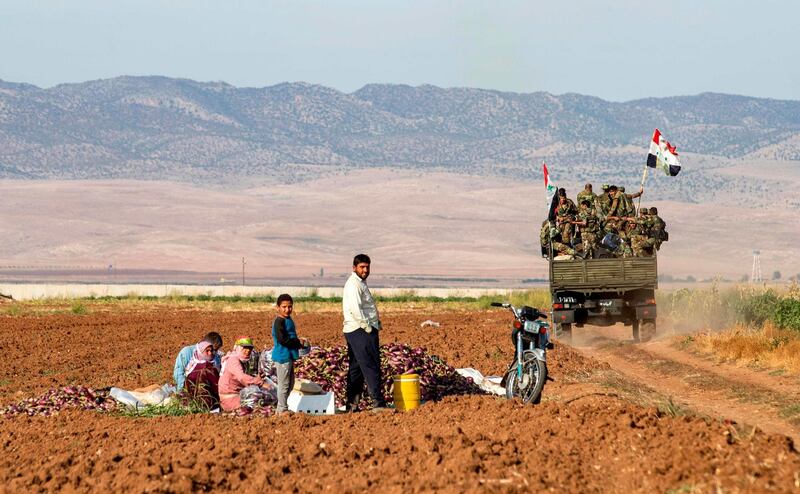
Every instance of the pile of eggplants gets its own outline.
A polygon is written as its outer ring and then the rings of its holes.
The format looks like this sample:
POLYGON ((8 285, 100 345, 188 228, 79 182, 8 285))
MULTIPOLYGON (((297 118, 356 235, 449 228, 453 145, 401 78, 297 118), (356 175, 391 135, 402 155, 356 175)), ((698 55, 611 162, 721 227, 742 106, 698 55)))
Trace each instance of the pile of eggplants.
POLYGON ((53 415, 64 409, 76 409, 102 411, 110 411, 116 407, 116 401, 111 398, 107 391, 94 389, 82 386, 69 386, 51 389, 39 397, 26 399, 16 404, 12 404, 0 410, 0 416, 7 416, 22 415, 33 416, 37 415, 46 416, 53 415))
MULTIPOLYGON (((418 374, 420 381, 420 393, 422 401, 437 400, 449 395, 480 394, 485 393, 469 378, 463 377, 438 357, 427 353, 425 348, 413 348, 407 345, 398 343, 391 343, 380 347, 382 379, 384 395, 389 402, 393 402, 392 389, 394 376, 402 374, 418 374)), ((306 356, 300 358, 295 364, 296 377, 310 380, 318 384, 326 391, 333 391, 337 406, 343 405, 346 398, 346 387, 348 367, 347 346, 342 346, 322 348, 315 348, 306 356)), ((365 400, 362 405, 367 405, 365 400)))

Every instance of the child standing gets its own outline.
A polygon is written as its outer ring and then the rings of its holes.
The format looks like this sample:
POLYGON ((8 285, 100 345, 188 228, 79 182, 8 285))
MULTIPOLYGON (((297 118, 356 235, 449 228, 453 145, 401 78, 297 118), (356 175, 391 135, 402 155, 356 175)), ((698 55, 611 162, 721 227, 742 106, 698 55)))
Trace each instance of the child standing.
POLYGON ((272 326, 272 334, 274 346, 272 353, 272 359, 274 363, 277 375, 278 398, 277 413, 283 413, 287 411, 287 399, 294 385, 294 361, 299 358, 299 349, 304 346, 297 336, 295 325, 291 317, 293 310, 293 298, 287 294, 282 294, 277 298, 276 305, 277 315, 272 326))

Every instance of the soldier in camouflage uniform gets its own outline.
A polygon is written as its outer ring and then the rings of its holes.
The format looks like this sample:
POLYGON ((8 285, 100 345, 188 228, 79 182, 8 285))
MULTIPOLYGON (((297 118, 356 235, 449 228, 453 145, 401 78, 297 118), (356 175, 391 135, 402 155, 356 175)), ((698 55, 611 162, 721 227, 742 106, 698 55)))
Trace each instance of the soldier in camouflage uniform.
POLYGON ((588 200, 590 203, 590 209, 594 209, 597 196, 592 189, 593 187, 591 183, 586 183, 583 191, 579 192, 577 196, 577 203, 579 210, 581 204, 584 200, 588 200))
POLYGON ((589 199, 584 199, 580 204, 580 210, 577 217, 577 220, 572 223, 582 227, 581 234, 583 253, 583 259, 593 258, 599 242, 600 228, 598 220, 595 212, 591 207, 591 203, 589 199))
POLYGON ((629 246, 626 244, 624 228, 621 226, 624 225, 622 220, 614 218, 609 218, 603 225, 601 233, 601 240, 608 234, 616 236, 619 242, 616 248, 612 251, 610 245, 604 245, 611 253, 618 257, 630 257, 632 253, 629 246))
POLYGON ((637 214, 632 199, 641 195, 641 191, 638 195, 634 194, 626 194, 624 185, 618 188, 618 195, 622 201, 623 207, 623 211, 626 216, 633 217, 637 214))
POLYGON ((612 202, 612 198, 609 192, 611 187, 607 184, 603 184, 601 188, 602 188, 603 193, 596 197, 595 203, 595 207, 597 214, 601 221, 605 221, 606 216, 607 216, 611 206, 612 202))
POLYGON ((656 250, 659 250, 661 245, 664 241, 668 241, 668 234, 666 229, 666 225, 663 219, 658 216, 658 211, 656 207, 651 207, 649 211, 649 216, 651 225, 650 229, 656 250))
MULTIPOLYGON (((624 217, 628 216, 631 217, 635 215, 635 209, 632 199, 639 197, 643 194, 643 187, 636 194, 625 194, 625 187, 620 187, 614 191, 613 196, 614 200, 610 209, 611 211, 611 216, 624 217)), ((614 190, 614 186, 612 186, 612 190, 614 190)))
POLYGON ((559 204, 556 210, 557 225, 560 231, 562 242, 569 244, 571 243, 573 234, 573 227, 572 222, 577 212, 574 202, 566 196, 565 189, 561 188, 558 190, 559 204))
POLYGON ((553 240, 552 245, 553 251, 555 255, 575 255, 577 252, 568 245, 566 245, 560 241, 561 239, 559 230, 552 225, 549 221, 545 220, 542 224, 540 232, 540 242, 542 249, 543 257, 549 257, 551 235, 553 240))
POLYGON ((641 208, 640 213, 638 218, 631 217, 627 219, 632 222, 631 239, 631 246, 634 257, 652 256, 653 252, 652 248, 654 244, 651 242, 650 231, 651 219, 647 216, 648 212, 647 208, 641 208))
POLYGON ((631 246, 633 234, 633 228, 635 227, 635 223, 631 222, 623 222, 622 225, 619 229, 620 244, 614 253, 617 257, 621 257, 626 258, 633 257, 633 251, 631 246))

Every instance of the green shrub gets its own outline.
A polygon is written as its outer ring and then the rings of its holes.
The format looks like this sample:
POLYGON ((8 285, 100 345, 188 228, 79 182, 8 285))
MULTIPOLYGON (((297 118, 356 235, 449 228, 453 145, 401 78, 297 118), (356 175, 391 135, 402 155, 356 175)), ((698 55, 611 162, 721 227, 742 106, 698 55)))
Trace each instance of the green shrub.
POLYGON ((781 299, 773 290, 769 289, 762 293, 756 294, 742 298, 737 307, 736 307, 740 321, 749 325, 761 326, 766 320, 774 318, 776 308, 781 299))
POLYGON ((796 300, 791 298, 784 298, 778 302, 774 310, 774 322, 779 328, 789 329, 800 332, 800 300, 796 300))

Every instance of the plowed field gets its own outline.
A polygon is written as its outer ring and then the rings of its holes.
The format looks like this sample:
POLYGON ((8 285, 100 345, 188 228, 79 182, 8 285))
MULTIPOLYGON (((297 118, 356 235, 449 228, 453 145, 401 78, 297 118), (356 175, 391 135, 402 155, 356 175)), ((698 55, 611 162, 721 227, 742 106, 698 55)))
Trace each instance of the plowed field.
MULTIPOLYGON (((382 492, 512 492, 537 490, 571 492, 794 492, 800 490, 800 458, 791 438, 792 428, 773 427, 763 433, 757 424, 726 416, 724 407, 694 409, 691 396, 676 403, 669 399, 675 388, 659 389, 669 369, 647 367, 652 374, 636 376, 627 363, 619 372, 614 364, 635 361, 653 348, 619 339, 606 347, 578 341, 577 350, 561 344, 548 354, 550 374, 556 379, 546 385, 542 405, 530 406, 490 396, 449 397, 408 413, 338 415, 330 417, 291 416, 242 418, 199 415, 182 417, 136 418, 75 411, 51 417, 11 417, 0 419, 0 491, 19 492, 63 489, 68 491, 183 492, 207 490, 356 492, 371 489, 382 492)), ((226 350, 236 335, 250 334, 259 345, 267 342, 272 313, 155 309, 91 314, 0 317, 0 349, 5 357, 0 369, 0 404, 4 405, 66 384, 131 388, 169 381, 176 351, 213 329, 223 334, 226 350)), ((485 374, 501 374, 512 357, 509 314, 502 311, 437 311, 431 310, 384 311, 382 342, 396 341, 426 348, 455 367, 475 367, 485 374), (419 328, 427 318, 441 323, 440 328, 419 328)), ((338 312, 297 313, 298 332, 320 346, 343 343, 338 312)), ((701 374, 714 374, 711 363, 691 367, 701 374)), ((716 400, 731 399, 715 380, 716 400)))

